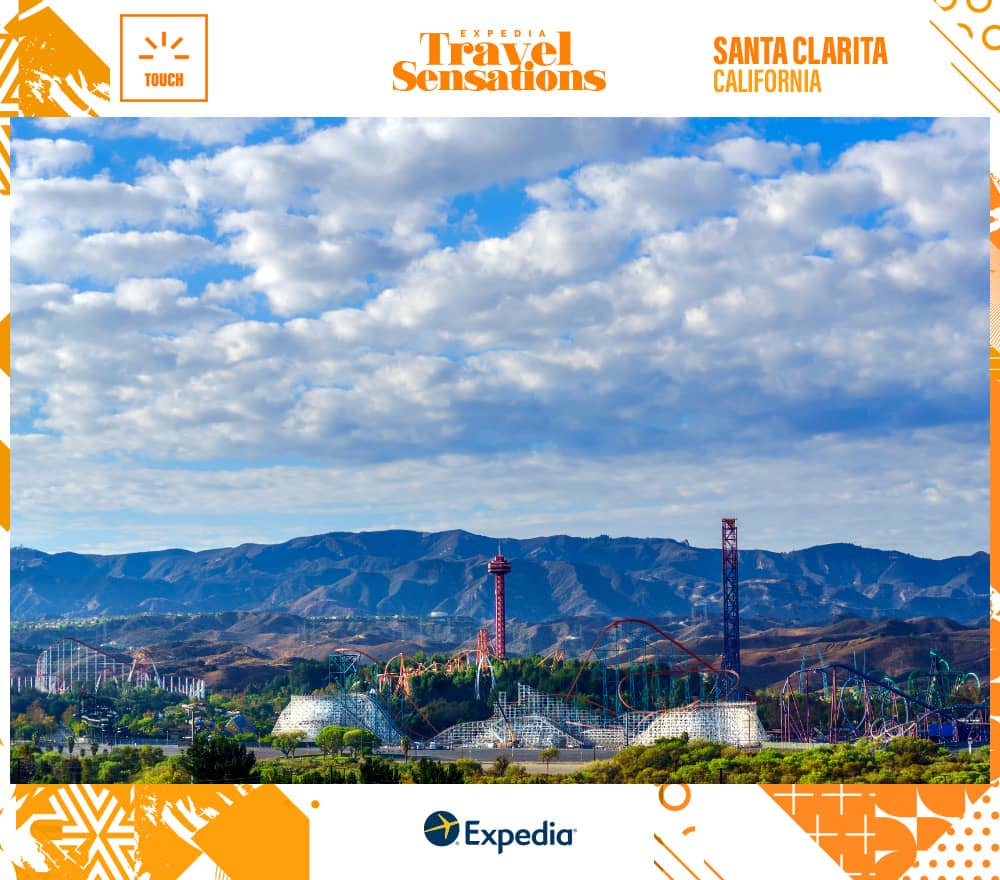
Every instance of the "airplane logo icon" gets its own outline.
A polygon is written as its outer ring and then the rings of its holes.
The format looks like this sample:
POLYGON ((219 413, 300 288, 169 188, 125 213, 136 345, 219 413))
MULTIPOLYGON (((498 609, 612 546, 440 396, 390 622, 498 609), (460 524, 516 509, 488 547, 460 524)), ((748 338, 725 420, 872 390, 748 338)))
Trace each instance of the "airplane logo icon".
POLYGON ((445 811, 438 811, 428 816, 424 824, 424 834, 429 842, 437 846, 447 846, 456 841, 459 835, 458 831, 459 821, 452 813, 445 811))

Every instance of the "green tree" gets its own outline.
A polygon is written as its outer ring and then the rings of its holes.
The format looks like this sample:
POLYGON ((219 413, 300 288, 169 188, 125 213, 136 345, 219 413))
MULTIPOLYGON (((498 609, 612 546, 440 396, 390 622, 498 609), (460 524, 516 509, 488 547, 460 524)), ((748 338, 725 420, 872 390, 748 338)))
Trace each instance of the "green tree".
POLYGON ((412 781, 417 784, 460 784, 465 782, 465 778, 461 768, 454 764, 436 761, 425 758, 422 758, 409 768, 412 781))
POLYGON ((376 736, 369 731, 358 728, 354 728, 347 731, 344 735, 344 746, 351 749, 356 757, 360 752, 369 751, 375 747, 380 742, 376 736))
POLYGON ((324 755, 328 755, 340 752, 344 745, 344 736, 348 729, 340 726, 330 725, 322 729, 316 736, 316 744, 321 750, 324 755))
POLYGON ((253 752, 248 752, 245 745, 231 739, 222 733, 209 734, 201 731, 195 737, 191 744, 181 757, 177 765, 197 783, 234 783, 255 781, 254 767, 257 758, 253 752))
POLYGON ((75 747, 76 741, 74 736, 70 735, 66 739, 66 746, 68 754, 72 756, 75 747))
POLYGON ((360 781, 365 784, 399 783, 399 769, 391 762, 383 758, 372 756, 363 760, 359 767, 360 781))
POLYGON ((292 756, 297 748, 305 738, 305 732, 300 730, 296 730, 285 733, 276 735, 272 737, 271 744, 287 758, 292 756))
POLYGON ((547 774, 549 771, 549 765, 551 761, 557 759, 560 753, 558 748, 554 747, 549 747, 540 751, 539 756, 540 760, 545 763, 547 774))

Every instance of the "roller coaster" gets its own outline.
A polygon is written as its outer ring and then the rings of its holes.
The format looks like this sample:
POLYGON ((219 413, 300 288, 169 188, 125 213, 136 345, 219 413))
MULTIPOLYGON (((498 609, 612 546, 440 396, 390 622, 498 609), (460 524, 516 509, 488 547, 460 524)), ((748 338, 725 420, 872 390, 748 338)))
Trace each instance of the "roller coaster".
POLYGON ((781 740, 788 742, 836 743, 864 738, 884 741, 902 735, 932 739, 943 743, 984 744, 989 741, 989 703, 984 699, 979 678, 973 673, 955 671, 937 651, 932 650, 929 672, 912 672, 902 684, 878 670, 868 670, 842 663, 823 663, 820 653, 818 665, 807 665, 807 651, 799 671, 788 676, 783 685, 780 698, 781 740))
POLYGON ((64 637, 41 651, 36 662, 35 677, 19 677, 11 683, 17 687, 31 687, 46 693, 65 693, 75 689, 94 694, 110 684, 121 689, 139 688, 155 688, 197 699, 205 699, 205 681, 198 677, 176 674, 160 674, 148 649, 139 649, 127 655, 97 648, 71 637, 64 637))
MULTIPOLYGON (((329 656, 330 680, 335 690, 347 696, 362 693, 378 701, 401 734, 451 747, 477 747, 519 744, 527 747, 553 745, 616 748, 651 737, 687 734, 741 744, 758 744, 765 736, 752 703, 738 701, 739 675, 711 664, 648 620, 621 617, 605 626, 578 665, 564 693, 541 693, 522 682, 516 682, 517 698, 510 702, 506 690, 497 688, 497 669, 504 670, 504 661, 495 655, 485 630, 478 632, 476 648, 462 649, 446 660, 410 659, 398 654, 383 662, 359 649, 342 647, 329 656), (463 722, 439 731, 413 697, 416 682, 424 676, 474 671, 476 699, 491 704, 494 713, 488 718, 463 722)), ((538 664, 554 672, 565 665, 565 651, 556 647, 538 664)), ((328 701, 320 708, 318 696, 316 709, 328 713, 341 711, 328 701)))

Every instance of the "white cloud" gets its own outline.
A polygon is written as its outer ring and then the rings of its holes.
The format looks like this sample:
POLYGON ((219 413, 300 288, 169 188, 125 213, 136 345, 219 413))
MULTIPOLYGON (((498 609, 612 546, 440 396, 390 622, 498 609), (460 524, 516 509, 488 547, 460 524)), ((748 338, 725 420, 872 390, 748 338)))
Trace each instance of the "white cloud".
MULTIPOLYGON (((81 178, 25 179, 20 181, 16 192, 12 220, 15 234, 21 229, 49 223, 66 230, 113 230, 124 226, 187 222, 193 217, 179 208, 165 195, 152 186, 115 182, 102 174, 89 179, 81 178), (24 209, 30 204, 30 213, 24 209)), ((53 265, 58 261, 58 255, 52 255, 53 265)))
POLYGON ((926 135, 913 135, 895 140, 859 144, 845 151, 839 163, 845 169, 859 168, 876 179, 887 200, 891 200, 893 217, 922 235, 946 234, 964 237, 982 237, 982 227, 975 206, 981 206, 981 212, 988 212, 986 178, 987 145, 983 142, 981 121, 974 119, 937 120, 926 135))
POLYGON ((19 232, 12 242, 12 255, 19 265, 30 271, 44 274, 55 254, 73 268, 71 277, 81 277, 103 281, 138 275, 155 275, 177 271, 183 267, 210 261, 216 253, 215 245, 201 236, 180 233, 172 230, 105 232, 81 235, 51 226, 38 225, 19 232))
POLYGON ((92 148, 86 143, 68 139, 25 138, 17 140, 14 155, 14 168, 15 176, 28 178, 44 176, 65 171, 75 166, 89 161, 92 155, 92 148))
POLYGON ((813 143, 804 145, 769 141, 749 136, 743 136, 720 141, 711 147, 709 154, 717 157, 731 167, 760 175, 772 175, 791 164, 799 157, 816 158, 819 152, 818 145, 813 143))
MULTIPOLYGON (((38 128, 58 132, 69 132, 86 136, 96 136, 108 139, 121 139, 133 137, 153 137, 177 144, 192 144, 206 146, 224 144, 241 143, 254 131, 269 123, 266 119, 214 118, 143 118, 139 119, 121 119, 104 121, 97 132, 89 119, 39 119, 33 122, 38 128)), ((17 147, 20 154, 21 144, 19 140, 17 147)))
POLYGON ((16 438, 13 454, 24 463, 14 475, 14 541, 55 550, 50 534, 58 529, 79 536, 79 546, 107 553, 182 545, 195 550, 252 541, 274 541, 327 530, 394 528, 429 530, 459 527, 496 536, 527 537, 542 534, 669 536, 715 547, 719 516, 734 515, 740 519, 742 546, 785 550, 842 540, 936 556, 982 549, 987 534, 982 515, 989 492, 976 473, 986 468, 987 450, 956 431, 896 432, 876 441, 836 436, 816 437, 792 460, 783 455, 761 456, 739 451, 718 459, 658 452, 613 457, 564 455, 555 450, 488 456, 446 455, 395 460, 361 470, 345 466, 308 467, 279 465, 236 470, 166 469, 129 466, 122 462, 95 463, 54 438, 37 435, 16 438), (914 475, 912 460, 936 460, 934 475, 914 475), (962 535, 958 542, 947 538, 940 524, 953 521, 962 535), (124 529, 121 520, 143 510, 143 520, 124 529), (905 518, 899 516, 900 505, 908 505, 905 518))
POLYGON ((815 541, 843 538, 878 544, 888 533, 874 515, 928 503, 952 517, 941 534, 920 537, 939 546, 985 542, 985 527, 958 528, 982 513, 978 471, 985 448, 985 241, 955 204, 933 210, 933 192, 972 199, 986 170, 982 121, 941 123, 894 140, 857 144, 823 167, 810 167, 814 146, 767 143, 743 134, 684 148, 690 155, 647 155, 660 126, 623 120, 366 120, 302 131, 302 140, 220 148, 191 159, 162 156, 136 177, 23 179, 15 203, 14 382, 16 434, 30 454, 14 455, 21 522, 58 521, 53 470, 27 474, 43 455, 69 454, 67 468, 91 467, 117 494, 94 484, 95 510, 163 511, 184 477, 194 480, 194 511, 220 511, 230 504, 266 516, 355 517, 367 496, 377 525, 445 525, 456 511, 444 500, 475 492, 468 477, 501 462, 511 469, 511 508, 493 500, 486 514, 470 504, 458 525, 501 532, 505 515, 532 529, 659 532, 687 536, 658 497, 676 490, 690 515, 716 520, 727 494, 770 522, 771 546, 792 546, 804 527, 789 497, 765 497, 768 487, 814 485, 833 495, 846 484, 871 509, 860 532, 849 531, 857 505, 842 498, 821 521, 815 541), (277 475, 314 482, 345 505, 306 502, 312 489, 276 498, 277 475), (602 507, 600 488, 572 473, 586 471, 621 481, 602 507), (477 233, 465 220, 471 209, 491 233, 477 233), (387 498, 390 474, 397 480, 398 500, 387 498), (925 478, 907 489, 905 469, 925 478), (949 446, 963 432, 975 442, 949 446), (944 168, 928 158, 944 149, 944 168))

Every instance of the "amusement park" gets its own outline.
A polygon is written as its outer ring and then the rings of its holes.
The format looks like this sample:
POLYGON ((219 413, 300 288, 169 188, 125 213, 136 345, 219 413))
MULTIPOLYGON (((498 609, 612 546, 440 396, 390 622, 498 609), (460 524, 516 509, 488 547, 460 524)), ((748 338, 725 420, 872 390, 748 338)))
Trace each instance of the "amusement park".
POLYGON ((357 649, 341 648, 328 655, 330 694, 293 696, 276 723, 274 733, 302 730, 307 741, 329 724, 362 726, 394 746, 407 737, 446 749, 519 747, 598 748, 616 750, 682 736, 754 750, 770 743, 819 744, 914 737, 970 748, 989 742, 988 694, 975 673, 956 670, 933 648, 928 671, 913 671, 901 682, 876 669, 865 668, 864 658, 852 665, 824 662, 820 649, 805 650, 799 670, 786 677, 770 714, 742 684, 738 548, 736 519, 722 519, 722 658, 703 658, 648 619, 623 618, 608 622, 568 676, 565 653, 557 650, 539 660, 534 677, 547 670, 547 689, 514 679, 506 649, 506 580, 514 567, 499 551, 486 568, 494 580, 495 615, 493 632, 480 628, 476 646, 443 659, 412 659, 399 654, 383 661, 357 649), (445 683, 471 690, 478 704, 493 709, 486 717, 464 720, 439 730, 425 710, 428 692, 445 683), (764 722, 777 711, 778 723, 769 730, 764 722))
POLYGON ((477 629, 474 639, 452 651, 378 656, 355 643, 331 649, 306 678, 252 704, 249 696, 211 694, 202 676, 160 671, 151 651, 95 647, 75 637, 61 637, 38 653, 33 675, 12 676, 13 694, 41 694, 73 705, 72 727, 82 741, 112 745, 159 733, 169 749, 172 719, 175 748, 182 750, 200 735, 222 735, 258 746, 291 744, 291 750, 323 748, 331 730, 356 731, 390 755, 416 751, 440 761, 471 754, 527 753, 608 756, 669 741, 702 742, 745 753, 775 750, 788 753, 813 747, 860 744, 883 749, 899 737, 920 740, 957 754, 989 744, 988 690, 975 673, 954 668, 941 651, 931 646, 927 668, 893 676, 868 664, 866 654, 827 662, 818 646, 804 648, 799 666, 777 686, 755 691, 747 686, 741 651, 739 552, 736 519, 721 520, 722 578, 721 654, 704 657, 670 634, 661 623, 634 616, 607 620, 590 644, 570 657, 562 646, 532 656, 512 656, 508 649, 507 582, 518 569, 499 549, 484 567, 492 580, 493 620, 477 629), (121 708, 145 705, 145 731, 121 708))

